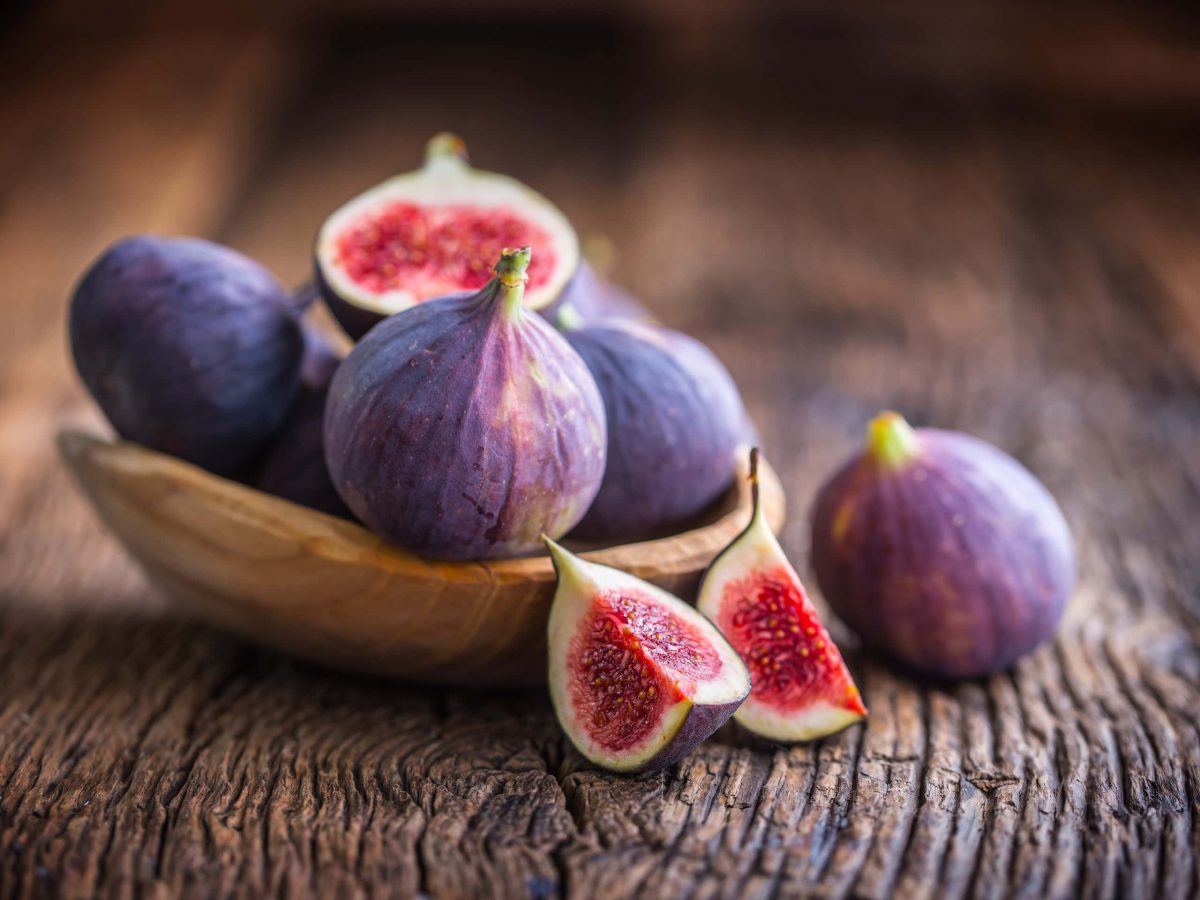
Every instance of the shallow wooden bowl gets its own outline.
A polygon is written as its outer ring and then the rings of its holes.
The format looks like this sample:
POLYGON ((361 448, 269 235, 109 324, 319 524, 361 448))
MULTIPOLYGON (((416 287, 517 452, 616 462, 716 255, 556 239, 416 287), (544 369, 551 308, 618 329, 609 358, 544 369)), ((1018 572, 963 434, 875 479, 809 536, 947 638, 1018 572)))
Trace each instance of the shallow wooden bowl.
MULTIPOLYGON (((548 556, 482 562, 448 563, 419 558, 387 544, 364 528, 220 478, 182 461, 135 445, 67 430, 57 439, 61 454, 105 524, 158 585, 201 618, 250 639, 300 657, 339 668, 428 682, 494 686, 537 684, 545 681, 545 627, 555 579, 548 556)), ((747 523, 751 512, 748 479, 739 476, 736 487, 694 528, 670 537, 585 552, 586 558, 634 573, 691 601, 700 575, 714 557, 747 523)), ((764 464, 759 473, 768 522, 777 530, 784 520, 785 500, 777 475, 764 464)))

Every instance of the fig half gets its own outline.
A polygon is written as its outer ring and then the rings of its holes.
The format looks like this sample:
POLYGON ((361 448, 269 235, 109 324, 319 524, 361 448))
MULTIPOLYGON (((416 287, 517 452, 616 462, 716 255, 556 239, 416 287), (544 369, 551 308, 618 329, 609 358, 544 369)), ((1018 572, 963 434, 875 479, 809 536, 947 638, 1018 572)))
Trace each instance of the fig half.
POLYGON ((870 422, 865 448, 849 459, 819 492, 812 516, 812 564, 824 596, 833 610, 869 644, 914 670, 942 678, 978 677, 1000 671, 1053 635, 1076 580, 1074 541, 1057 503, 1043 485, 1017 461, 995 447, 967 434, 928 428, 914 430, 896 413, 886 411, 870 422))
POLYGON ((754 506, 749 526, 713 561, 702 582, 696 607, 713 621, 749 666, 754 689, 735 715, 737 722, 758 735, 780 742, 812 741, 843 729, 868 715, 861 696, 840 653, 818 615, 797 574, 766 521, 760 501, 757 476, 759 452, 756 448, 749 457, 754 506))
POLYGON ((550 614, 548 629, 550 691, 560 725, 580 753, 597 766, 617 772, 642 772, 671 765, 707 738, 731 716, 750 691, 749 675, 739 656, 711 623, 680 599, 627 573, 584 561, 547 538, 558 579, 550 614))
POLYGON ((524 282, 531 255, 529 247, 501 252, 494 279, 475 295, 432 300, 380 324, 356 345, 334 374, 327 401, 324 428, 325 457, 336 489, 356 516, 378 534, 421 555, 452 559, 479 559, 521 555, 540 549, 542 533, 560 537, 580 520, 599 488, 605 464, 606 433, 603 403, 586 365, 564 339, 538 315, 523 310, 524 282))
POLYGON ((491 277, 491 267, 504 247, 534 246, 537 254, 529 266, 525 304, 537 310, 553 302, 576 273, 580 259, 578 239, 567 218, 544 197, 510 177, 474 169, 468 164, 464 142, 451 134, 438 134, 428 143, 425 165, 417 171, 388 179, 346 203, 326 219, 318 233, 315 249, 315 279, 334 316, 352 338, 357 339, 381 319, 435 297, 481 289, 491 277))

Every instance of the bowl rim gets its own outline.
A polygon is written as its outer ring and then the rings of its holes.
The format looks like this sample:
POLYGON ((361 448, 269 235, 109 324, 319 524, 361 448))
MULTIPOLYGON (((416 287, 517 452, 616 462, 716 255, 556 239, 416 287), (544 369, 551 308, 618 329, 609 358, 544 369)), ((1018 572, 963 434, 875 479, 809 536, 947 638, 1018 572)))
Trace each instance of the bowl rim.
MULTIPOLYGON (((60 454, 95 507, 104 506, 97 488, 97 479, 131 478, 157 482, 168 490, 187 491, 228 516, 287 540, 302 540, 311 554, 342 562, 361 561, 368 556, 372 564, 395 575, 417 578, 447 578, 465 585, 475 582, 482 585, 516 581, 553 582, 556 576, 548 554, 489 560, 449 561, 421 557, 383 540, 359 523, 326 514, 210 472, 184 460, 127 440, 103 437, 87 430, 70 427, 59 430, 56 441, 60 454)), ((703 569, 748 524, 751 499, 748 446, 738 450, 735 482, 702 524, 665 536, 607 546, 568 544, 590 561, 631 571, 650 580, 697 569, 699 559, 703 569)), ((777 474, 764 459, 760 464, 760 489, 769 524, 777 532, 786 517, 786 498, 777 474)))

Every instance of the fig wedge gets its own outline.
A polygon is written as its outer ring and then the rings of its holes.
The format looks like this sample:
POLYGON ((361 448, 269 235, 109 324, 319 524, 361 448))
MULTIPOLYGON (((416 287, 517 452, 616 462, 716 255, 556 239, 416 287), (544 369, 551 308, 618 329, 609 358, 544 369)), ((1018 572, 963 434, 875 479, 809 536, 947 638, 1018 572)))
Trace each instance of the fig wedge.
POLYGON ((618 570, 587 562, 546 538, 556 572, 557 586, 550 613, 548 629, 550 693, 561 727, 580 753, 595 765, 615 772, 632 773, 666 767, 691 751, 728 719, 751 691, 748 671, 736 652, 709 621, 678 598, 657 587, 618 570))
POLYGON ((766 521, 759 498, 757 475, 759 450, 751 450, 750 469, 754 500, 750 524, 714 561, 703 578, 696 607, 715 623, 749 666, 754 689, 735 714, 736 721, 755 734, 783 743, 813 740, 830 735, 864 718, 868 712, 850 673, 791 564, 766 521))

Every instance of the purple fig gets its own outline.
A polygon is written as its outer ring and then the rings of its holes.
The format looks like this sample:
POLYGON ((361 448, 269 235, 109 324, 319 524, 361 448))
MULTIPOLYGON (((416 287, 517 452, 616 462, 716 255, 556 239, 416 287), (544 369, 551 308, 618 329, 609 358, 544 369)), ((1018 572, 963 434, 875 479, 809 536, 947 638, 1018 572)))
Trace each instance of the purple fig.
POLYGON ((505 246, 535 245, 538 256, 530 263, 525 302, 529 309, 541 309, 557 298, 579 265, 578 238, 565 216, 544 197, 511 178, 473 168, 468 164, 464 142, 451 134, 438 134, 428 144, 425 166, 416 171, 391 178, 356 197, 329 216, 320 229, 315 248, 315 281, 337 320, 352 338, 358 339, 383 318, 423 302, 457 292, 480 290, 490 277, 491 266, 505 246))
POLYGON ((635 298, 625 290, 600 274, 585 260, 581 260, 574 275, 556 300, 544 309, 538 310, 550 321, 567 325, 595 324, 607 319, 632 319, 649 323, 654 321, 652 314, 635 298))
POLYGON ((812 517, 812 563, 819 586, 832 609, 868 643, 916 671, 947 678, 984 676, 1002 670, 1052 636, 1076 581, 1073 539, 1057 503, 1037 479, 1011 457, 983 441, 961 433, 931 429, 913 430, 898 414, 885 412, 870 423, 866 449, 848 460, 819 493, 812 517))
POLYGON ((325 460, 323 434, 324 411, 330 383, 341 359, 329 341, 311 325, 303 323, 305 350, 301 367, 301 387, 282 426, 271 442, 254 483, 260 490, 326 513, 344 518, 353 517, 334 487, 325 460))
POLYGON ((737 448, 749 439, 745 409, 730 375, 716 357, 698 340, 668 329, 634 321, 613 319, 579 327, 567 316, 560 316, 565 336, 589 367, 604 400, 608 429, 607 467, 599 493, 572 536, 591 541, 626 540, 666 531, 697 515, 729 489, 735 477, 737 448))
POLYGON ((575 747, 593 764, 618 772, 640 772, 669 766, 706 739, 737 710, 750 691, 750 677, 738 654, 706 618, 678 598, 657 587, 624 572, 584 561, 547 539, 557 575, 557 585, 548 621, 549 685, 558 720, 575 747))
POLYGON ((472 559, 521 555, 538 549, 542 533, 558 537, 577 523, 599 489, 606 456, 604 406, 587 367, 562 336, 536 315, 523 313, 522 301, 530 248, 503 251, 493 279, 474 296, 434 299, 379 324, 354 348, 333 377, 325 421, 326 457, 335 486, 352 511, 376 533, 417 553, 441 558, 472 559))
POLYGON ((71 300, 69 330, 74 359, 83 381, 120 435, 227 476, 247 471, 284 420, 297 389, 303 342, 288 294, 265 268, 232 250, 199 239, 140 236, 126 239, 110 247, 85 273, 71 300))

